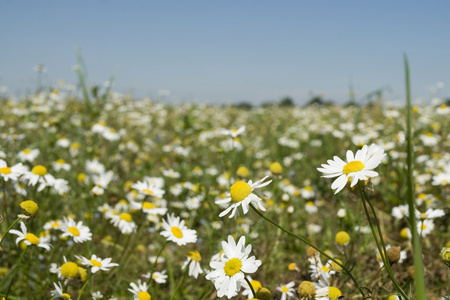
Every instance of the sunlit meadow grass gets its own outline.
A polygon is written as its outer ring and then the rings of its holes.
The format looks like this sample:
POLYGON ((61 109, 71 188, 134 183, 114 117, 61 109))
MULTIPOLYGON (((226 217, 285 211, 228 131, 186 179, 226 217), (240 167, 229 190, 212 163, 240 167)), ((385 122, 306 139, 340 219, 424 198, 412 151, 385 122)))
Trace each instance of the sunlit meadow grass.
MULTIPOLYGON (((385 271, 365 214, 359 187, 364 191, 375 210, 385 244, 396 248, 402 259, 392 258, 392 273, 400 288, 413 300, 415 287, 412 249, 406 202, 407 186, 405 109, 375 102, 365 106, 271 107, 243 110, 238 108, 187 104, 167 105, 146 99, 138 101, 107 91, 104 97, 90 96, 90 103, 62 86, 40 92, 24 99, 2 98, 0 114, 0 158, 6 165, 1 167, 1 235, 0 296, 9 299, 100 299, 170 299, 215 299, 217 292, 212 282, 204 278, 212 269, 210 262, 231 234, 236 241, 245 235, 245 245, 253 245, 249 255, 262 262, 250 276, 256 291, 262 286, 272 294, 256 296, 244 285, 235 298, 282 299, 327 299, 336 295, 329 286, 337 288, 346 299, 360 299, 364 296, 373 299, 399 299, 400 294, 385 271), (346 150, 355 151, 375 143, 386 155, 376 170, 378 176, 335 194, 331 187, 333 179, 322 178, 318 168, 336 155, 345 160, 346 150), (328 256, 342 263, 360 285, 360 290, 346 272, 303 242, 266 221, 251 208, 245 215, 239 206, 235 217, 219 216, 228 206, 215 202, 230 196, 230 186, 239 181, 253 183, 265 177, 271 183, 253 191, 264 211, 254 205, 264 217, 319 248, 328 256), (316 294, 306 295, 304 290, 307 280, 315 284, 316 294), (17 163, 23 163, 16 178, 5 178, 17 163), (27 231, 19 243, 14 230, 20 231, 23 225, 27 231), (30 202, 20 205, 26 200, 33 200, 39 207, 35 216, 30 202), (33 174, 38 176, 36 185, 30 185, 33 174), (34 166, 45 166, 48 176, 34 166), (175 223, 167 217, 172 215, 181 218, 175 223), (36 247, 47 242, 51 248, 36 247), (76 242, 84 233, 87 239, 76 242)), ((428 299, 440 299, 449 294, 449 254, 442 248, 450 246, 448 209, 450 202, 449 107, 415 106, 412 113, 414 156, 415 199, 423 257, 426 290, 428 299)), ((233 203, 241 194, 232 193, 233 203)))

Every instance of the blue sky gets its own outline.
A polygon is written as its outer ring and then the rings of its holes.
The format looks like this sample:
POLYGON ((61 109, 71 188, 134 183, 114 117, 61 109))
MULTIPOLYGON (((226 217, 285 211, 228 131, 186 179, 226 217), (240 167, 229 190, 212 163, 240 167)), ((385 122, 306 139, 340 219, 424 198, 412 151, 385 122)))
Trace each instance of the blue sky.
POLYGON ((402 53, 407 52, 410 62, 414 97, 429 98, 428 86, 444 81, 446 87, 438 90, 438 96, 449 97, 450 41, 449 1, 249 1, 115 1, 78 0, 74 1, 24 1, 2 0, 0 4, 0 86, 8 86, 10 93, 23 94, 36 88, 36 75, 32 67, 42 63, 48 70, 46 76, 49 83, 55 84, 59 78, 76 85, 77 81, 73 68, 76 62, 75 49, 80 49, 88 69, 88 82, 98 84, 106 80, 117 70, 114 90, 125 93, 130 92, 137 97, 149 96, 158 99, 158 91, 162 89, 170 90, 170 100, 175 101, 191 101, 213 103, 228 103, 244 101, 258 103, 290 96, 299 104, 305 103, 312 94, 324 93, 327 98, 342 103, 347 101, 349 78, 352 78, 357 99, 381 87, 389 87, 388 98, 394 100, 404 98, 404 74, 402 53))

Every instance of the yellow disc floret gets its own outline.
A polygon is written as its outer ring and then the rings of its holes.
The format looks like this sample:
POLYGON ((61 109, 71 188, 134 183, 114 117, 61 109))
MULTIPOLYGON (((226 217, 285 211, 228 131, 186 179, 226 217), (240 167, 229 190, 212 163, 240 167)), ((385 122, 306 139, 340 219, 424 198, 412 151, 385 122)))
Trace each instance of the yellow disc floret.
POLYGON ((244 178, 249 176, 249 172, 248 168, 247 168, 243 166, 242 166, 237 169, 236 174, 237 175, 240 177, 244 177, 244 178))
POLYGON ((231 277, 240 272, 242 265, 242 261, 237 258, 233 258, 231 259, 225 263, 224 270, 224 271, 226 275, 231 277))
POLYGON ((252 192, 252 188, 249 184, 242 181, 238 181, 232 185, 230 189, 230 195, 233 202, 236 203, 240 202, 247 198, 251 193, 252 192))
POLYGON ((37 165, 32 168, 31 172, 35 175, 43 176, 47 174, 47 170, 44 166, 40 165, 37 165))
POLYGON ((189 251, 186 256, 192 260, 198 262, 202 261, 201 260, 201 256, 199 252, 194 250, 193 251, 189 251))
POLYGON ((25 239, 29 242, 34 245, 38 245, 39 243, 39 238, 35 235, 31 233, 28 233, 25 237, 25 239))
POLYGON ((151 300, 151 296, 148 292, 144 291, 140 291, 137 296, 138 296, 138 299, 141 300, 151 300))
POLYGON ((365 166, 361 161, 353 161, 351 162, 350 162, 346 165, 343 168, 343 173, 346 175, 363 170, 365 166))
POLYGON ((277 162, 272 162, 274 163, 271 163, 269 168, 271 172, 272 173, 277 175, 282 173, 283 169, 282 165, 281 164, 277 162))
POLYGON ((338 245, 347 245, 349 243, 350 239, 350 237, 348 233, 344 231, 341 231, 336 234, 335 240, 338 245))
POLYGON ((128 213, 121 213, 119 216, 119 217, 121 220, 125 220, 127 222, 132 222, 132 216, 128 213))
POLYGON ((0 173, 4 174, 5 175, 9 174, 11 173, 11 169, 8 167, 2 167, 4 168, 0 168, 0 173))
POLYGON ((153 203, 145 201, 144 203, 143 201, 142 208, 145 209, 151 209, 155 208, 155 205, 153 203))
POLYGON ((80 232, 78 228, 71 226, 73 227, 68 227, 68 229, 67 229, 69 233, 70 233, 74 236, 79 236, 80 234, 80 232))
POLYGON ((39 208, 37 204, 33 201, 31 200, 27 200, 20 203, 20 207, 28 214, 32 216, 35 216, 37 213, 39 208))
POLYGON ((333 300, 337 299, 338 297, 342 296, 342 295, 341 291, 337 288, 332 286, 329 287, 329 292, 328 297, 332 299, 333 300))
POLYGON ((300 296, 310 296, 315 295, 316 291, 316 289, 313 283, 309 281, 302 281, 298 288, 298 292, 300 296))
POLYGON ((172 228, 171 226, 171 231, 174 236, 178 238, 182 238, 183 236, 183 234, 180 228, 175 226, 173 226, 172 228))
POLYGON ((65 277, 74 278, 78 277, 79 273, 79 269, 77 264, 73 262, 67 262, 61 266, 61 275, 65 277))

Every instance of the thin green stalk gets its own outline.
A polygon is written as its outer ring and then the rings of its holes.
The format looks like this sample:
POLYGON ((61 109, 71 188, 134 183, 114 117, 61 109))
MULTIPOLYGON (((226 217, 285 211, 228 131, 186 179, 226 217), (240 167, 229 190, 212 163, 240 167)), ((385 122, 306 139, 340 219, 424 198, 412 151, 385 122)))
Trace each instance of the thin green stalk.
POLYGON ((79 294, 77 300, 81 300, 81 298, 84 292, 85 287, 86 288, 88 281, 87 279, 79 292, 79 294))
POLYGON ((8 208, 7 208, 8 206, 6 196, 6 183, 4 179, 2 179, 3 183, 3 195, 4 207, 4 211, 6 220, 8 220, 8 208))
POLYGON ((250 288, 252 292, 253 296, 253 298, 256 298, 256 293, 252 285, 251 284, 251 283, 245 275, 244 277, 245 281, 246 281, 250 288))
POLYGON ((181 286, 181 285, 183 282, 189 269, 189 265, 191 264, 192 260, 191 260, 186 267, 181 279, 180 279, 179 283, 176 288, 170 299, 171 300, 173 300, 178 291, 181 286))
POLYGON ((8 228, 5 233, 2 237, 0 241, 0 247, 1 245, 3 242, 3 241, 8 234, 10 230, 11 229, 12 229, 14 225, 18 223, 21 219, 22 218, 17 218, 8 228))
POLYGON ((397 282, 392 271, 390 267, 390 263, 387 257, 387 251, 385 245, 384 240, 374 208, 370 202, 359 182, 358 183, 358 187, 361 197, 366 215, 374 238, 379 252, 388 275, 395 287, 398 291, 405 299, 409 299, 409 298, 397 282), (367 208, 368 203, 370 207, 373 215, 374 216, 376 228, 378 232, 380 241, 378 240, 377 233, 370 218, 369 212, 367 208))
POLYGON ((5 300, 9 299, 8 298, 9 293, 13 283, 21 262, 22 261, 25 254, 29 247, 28 247, 23 250, 21 255, 17 264, 10 282, 5 296, 5 300))
POLYGON ((154 271, 155 271, 158 260, 162 252, 165 248, 169 242, 170 241, 166 241, 166 242, 163 246, 158 253, 154 263, 152 267, 151 271, 147 284, 150 288, 152 283, 152 278, 154 271))
POLYGON ((308 245, 316 250, 328 259, 332 260, 334 262, 344 270, 349 276, 356 286, 363 298, 365 297, 365 295, 363 291, 358 282, 351 272, 341 263, 335 259, 331 257, 321 250, 304 238, 295 234, 290 231, 285 229, 273 221, 266 217, 260 212, 251 204, 250 205, 250 206, 259 216, 286 233, 299 240, 308 245))
POLYGON ((413 150, 412 137, 411 114, 412 107, 411 104, 409 65, 407 56, 404 54, 405 75, 406 93, 406 113, 407 117, 406 124, 407 134, 406 132, 407 148, 407 197, 406 197, 409 208, 409 219, 412 236, 415 284, 415 291, 416 299, 421 300, 426 300, 426 294, 422 256, 421 241, 418 235, 415 213, 414 185, 413 180, 413 171, 412 160, 413 150))
POLYGON ((205 294, 206 290, 205 288, 204 296, 203 294, 201 298, 200 299, 200 300, 204 300, 208 297, 215 291, 215 287, 213 286, 212 290, 211 288, 210 290, 207 294, 206 292, 205 294))

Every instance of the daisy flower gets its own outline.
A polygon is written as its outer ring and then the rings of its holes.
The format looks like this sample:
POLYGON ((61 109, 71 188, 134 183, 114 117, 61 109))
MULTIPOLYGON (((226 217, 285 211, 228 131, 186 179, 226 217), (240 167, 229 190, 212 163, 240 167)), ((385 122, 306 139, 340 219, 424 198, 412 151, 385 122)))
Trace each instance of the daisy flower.
POLYGON ((245 237, 243 236, 240 238, 237 244, 232 236, 228 235, 228 243, 224 241, 222 242, 222 246, 224 253, 220 258, 220 261, 210 261, 210 267, 214 270, 205 277, 213 282, 217 291, 217 296, 220 297, 226 296, 229 298, 233 297, 241 288, 245 283, 244 275, 256 272, 262 261, 256 259, 254 256, 249 257, 252 248, 251 244, 245 247, 245 237))
MULTIPOLYGON (((157 283, 159 284, 163 284, 166 283, 168 277, 169 276, 164 273, 166 273, 165 269, 163 272, 153 272, 152 276, 151 274, 153 280, 157 283)), ((150 278, 150 273, 146 273, 148 274, 143 275, 144 278, 150 278)))
POLYGON ((162 236, 166 237, 168 241, 172 241, 176 243, 180 246, 184 245, 188 243, 195 243, 197 240, 196 230, 189 229, 184 225, 185 221, 180 219, 180 217, 174 217, 174 214, 172 214, 167 216, 167 221, 163 219, 163 227, 165 230, 160 233, 162 236))
POLYGON ((133 283, 130 283, 131 288, 127 289, 134 295, 133 300, 149 300, 151 299, 151 295, 148 292, 148 287, 146 283, 141 282, 141 280, 138 280, 137 284, 132 282, 133 283))
POLYGON ((21 164, 23 163, 19 163, 11 167, 8 167, 6 162, 4 160, 0 159, 0 175, 4 181, 7 181, 11 179, 12 181, 16 181, 19 177, 27 171, 26 167, 21 164))
POLYGON ((215 204, 224 204, 232 201, 233 203, 229 207, 219 214, 219 217, 223 217, 231 211, 230 218, 234 216, 236 212, 238 207, 242 205, 242 209, 244 214, 248 212, 250 203, 255 203, 261 210, 265 211, 265 209, 262 205, 262 199, 256 195, 252 193, 255 189, 260 188, 266 186, 272 182, 271 180, 264 182, 268 177, 268 175, 260 180, 254 183, 250 180, 248 183, 242 181, 238 181, 231 186, 230 191, 230 197, 220 200, 216 200, 215 204))
POLYGON ((66 219, 68 218, 64 218, 63 222, 62 222, 60 230, 64 231, 63 232, 62 237, 71 236, 73 239, 75 243, 82 243, 84 242, 92 239, 92 234, 90 231, 89 227, 83 225, 81 221, 80 220, 77 224, 72 218, 66 219))
POLYGON ((227 135, 233 137, 231 138, 235 138, 245 132, 246 128, 246 126, 241 126, 241 127, 237 129, 233 129, 229 130, 227 129, 222 129, 220 133, 224 135, 227 135))
POLYGON ((430 208, 425 211, 427 212, 422 213, 418 210, 416 208, 415 212, 416 218, 420 220, 432 219, 440 217, 445 216, 445 214, 444 210, 440 209, 432 209, 430 208))
POLYGON ((142 209, 143 212, 149 215, 165 215, 167 212, 167 208, 163 207, 160 207, 156 204, 152 202, 147 201, 141 202, 143 203, 132 201, 130 201, 130 204, 133 209, 142 209))
POLYGON ((111 267, 114 267, 119 265, 116 263, 111 263, 111 258, 102 259, 93 254, 90 259, 88 259, 82 256, 77 256, 76 254, 77 259, 81 260, 83 265, 90 266, 92 271, 90 272, 95 273, 99 270, 105 271, 109 271, 111 267))
POLYGON ((148 181, 138 181, 138 182, 132 185, 132 188, 136 189, 139 193, 145 196, 151 196, 157 198, 162 198, 165 192, 165 191, 160 188, 152 183, 148 181))
POLYGON ((133 232, 136 228, 137 227, 136 223, 132 220, 132 218, 131 214, 127 213, 121 213, 118 215, 111 214, 110 216, 112 224, 116 227, 124 234, 129 234, 133 232))
MULTIPOLYGON (((248 281, 251 285, 252 286, 254 291, 257 292, 262 288, 262 284, 258 281, 257 280, 253 280, 251 276, 248 275, 246 276, 248 281)), ((244 286, 243 284, 244 290, 242 293, 242 295, 247 297, 247 299, 254 299, 252 290, 247 282, 246 280, 244 286)))
POLYGON ((71 169, 71 165, 67 163, 66 162, 64 159, 59 159, 52 163, 52 165, 53 169, 57 172, 61 171, 59 170, 69 171, 71 169))
POLYGON ((51 291, 51 296, 58 299, 58 298, 67 299, 72 299, 70 295, 71 294, 65 293, 64 294, 62 286, 60 282, 59 281, 57 285, 55 282, 53 284, 55 288, 55 289, 51 291))
POLYGON ((417 222, 417 226, 419 234, 423 237, 425 237, 433 231, 435 226, 433 220, 431 219, 427 219, 417 222))
POLYGON ((41 152, 37 149, 29 149, 27 148, 18 153, 18 158, 22 161, 27 161, 31 162, 35 160, 40 153, 41 152))
POLYGON ((24 223, 20 221, 20 226, 22 231, 11 229, 9 232, 18 236, 16 240, 16 244, 19 244, 22 240, 27 246, 31 245, 34 245, 45 249, 49 252, 51 245, 47 243, 42 239, 31 233, 28 233, 27 229, 24 223))
POLYGON ((41 165, 37 165, 33 167, 31 171, 25 172, 22 178, 28 180, 28 184, 34 186, 43 178, 44 182, 50 181, 54 181, 54 177, 50 174, 47 171, 46 167, 45 167, 41 165))
POLYGON ((331 187, 335 191, 335 195, 340 191, 350 182, 350 187, 355 186, 358 182, 358 180, 367 180, 370 178, 377 177, 378 173, 372 170, 380 164, 385 155, 384 150, 373 144, 369 147, 365 144, 362 149, 358 150, 355 156, 352 151, 348 150, 346 155, 347 163, 335 155, 332 160, 327 161, 328 164, 321 164, 322 168, 317 168, 317 170, 325 174, 321 177, 330 178, 338 177, 333 183, 331 187))
POLYGON ((183 263, 182 269, 185 269, 188 264, 189 266, 189 271, 188 275, 197 278, 199 274, 203 272, 200 265, 201 257, 200 253, 197 251, 189 251, 186 256, 187 256, 187 260, 183 263))
POLYGON ((294 281, 292 281, 287 284, 276 288, 280 291, 282 292, 281 300, 286 300, 287 297, 294 297, 295 295, 295 289, 292 287, 295 285, 294 281))

